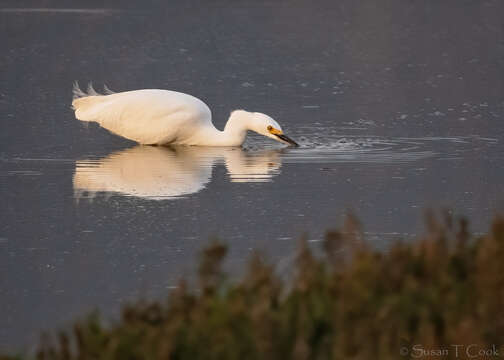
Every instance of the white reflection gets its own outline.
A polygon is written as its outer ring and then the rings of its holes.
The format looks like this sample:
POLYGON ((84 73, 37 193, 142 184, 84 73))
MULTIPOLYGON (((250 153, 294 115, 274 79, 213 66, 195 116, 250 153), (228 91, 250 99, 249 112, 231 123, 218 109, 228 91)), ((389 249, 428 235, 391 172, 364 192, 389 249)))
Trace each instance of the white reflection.
POLYGON ((76 162, 75 173, 73 179, 75 198, 93 197, 98 192, 119 193, 126 195, 158 200, 191 194, 202 190, 211 179, 213 167, 219 163, 224 163, 232 182, 268 182, 278 173, 281 166, 279 150, 272 150, 260 152, 248 152, 238 148, 175 147, 176 148, 144 146, 139 145, 135 147, 114 153, 100 160, 81 160, 76 162))

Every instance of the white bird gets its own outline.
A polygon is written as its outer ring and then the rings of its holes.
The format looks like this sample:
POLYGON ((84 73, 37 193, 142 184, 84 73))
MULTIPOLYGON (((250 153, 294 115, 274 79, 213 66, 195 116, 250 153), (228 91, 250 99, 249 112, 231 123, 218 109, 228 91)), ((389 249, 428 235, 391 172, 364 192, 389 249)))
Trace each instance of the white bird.
POLYGON ((115 193, 155 200, 161 200, 180 197, 198 192, 205 188, 212 176, 212 170, 216 164, 224 163, 226 167, 231 182, 266 182, 271 181, 272 177, 278 174, 281 166, 280 152, 274 150, 263 152, 246 152, 239 148, 205 147, 179 147, 175 148, 144 146, 139 145, 132 148, 113 153, 100 160, 80 160, 76 162, 73 182, 75 198, 93 198, 98 192, 115 193))
POLYGON ((114 93, 105 88, 107 95, 97 94, 92 87, 88 86, 88 93, 83 92, 75 82, 73 91, 74 99, 72 103, 76 118, 82 121, 95 122, 111 132, 141 144, 160 145, 235 146, 241 146, 245 140, 246 134, 248 130, 252 131, 286 144, 298 146, 296 142, 284 135, 280 125, 273 119, 266 114, 241 110, 236 110, 231 113, 223 131, 216 129, 212 122, 211 111, 205 103, 197 98, 187 94, 168 90, 148 89, 114 93))

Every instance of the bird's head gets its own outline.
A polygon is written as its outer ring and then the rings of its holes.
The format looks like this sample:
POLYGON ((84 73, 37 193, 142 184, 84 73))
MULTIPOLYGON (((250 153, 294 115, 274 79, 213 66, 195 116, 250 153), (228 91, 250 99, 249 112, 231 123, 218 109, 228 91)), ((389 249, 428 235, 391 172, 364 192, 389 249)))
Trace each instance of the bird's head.
POLYGON ((252 113, 253 123, 253 128, 252 130, 260 134, 280 142, 286 144, 297 147, 299 146, 296 142, 284 134, 281 127, 274 119, 267 115, 262 113, 255 112, 252 113))

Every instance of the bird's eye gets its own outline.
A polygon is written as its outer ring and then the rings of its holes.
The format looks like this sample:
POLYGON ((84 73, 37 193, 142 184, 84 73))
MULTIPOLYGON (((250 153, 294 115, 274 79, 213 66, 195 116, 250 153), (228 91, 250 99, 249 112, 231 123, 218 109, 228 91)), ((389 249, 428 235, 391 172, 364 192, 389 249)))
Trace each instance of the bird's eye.
POLYGON ((273 128, 270 124, 267 128, 268 131, 271 131, 273 128))

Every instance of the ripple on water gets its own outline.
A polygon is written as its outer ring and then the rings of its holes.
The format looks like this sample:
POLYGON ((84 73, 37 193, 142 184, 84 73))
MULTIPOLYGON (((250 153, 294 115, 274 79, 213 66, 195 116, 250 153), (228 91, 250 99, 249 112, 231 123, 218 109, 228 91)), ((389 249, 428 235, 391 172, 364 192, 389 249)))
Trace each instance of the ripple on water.
MULTIPOLYGON (((282 161, 286 163, 305 163, 309 162, 324 163, 347 162, 361 163, 396 164, 413 162, 424 158, 435 158, 441 160, 454 160, 464 158, 464 153, 482 146, 491 146, 497 143, 496 139, 477 136, 425 137, 406 138, 406 137, 391 138, 376 136, 342 136, 323 129, 318 129, 316 133, 325 135, 292 136, 299 144, 299 148, 289 148, 282 152, 282 161)), ((250 150, 261 148, 281 148, 282 146, 261 138, 254 138, 253 142, 247 142, 246 148, 250 150)))

